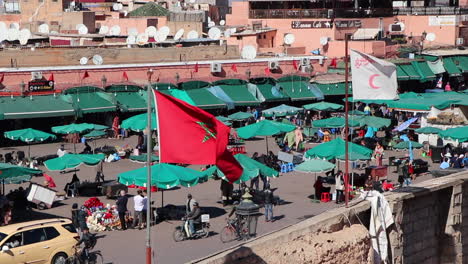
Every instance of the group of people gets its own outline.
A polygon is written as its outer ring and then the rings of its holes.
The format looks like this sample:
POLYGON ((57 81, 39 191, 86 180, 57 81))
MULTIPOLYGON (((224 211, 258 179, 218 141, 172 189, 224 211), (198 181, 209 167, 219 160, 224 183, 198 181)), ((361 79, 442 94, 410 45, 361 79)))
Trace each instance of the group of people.
POLYGON ((461 169, 467 167, 468 169, 468 158, 465 154, 461 154, 455 153, 453 155, 449 152, 447 152, 443 157, 440 166, 441 169, 446 169, 450 168, 461 169))

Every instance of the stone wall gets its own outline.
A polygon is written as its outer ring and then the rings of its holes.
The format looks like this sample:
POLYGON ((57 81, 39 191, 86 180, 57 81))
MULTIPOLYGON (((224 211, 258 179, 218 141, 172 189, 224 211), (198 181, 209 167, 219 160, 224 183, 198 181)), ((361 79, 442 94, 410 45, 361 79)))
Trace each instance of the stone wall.
MULTIPOLYGON (((468 263, 468 171, 426 181, 407 188, 403 188, 385 195, 391 207, 395 223, 387 229, 389 241, 389 263, 401 264, 406 263, 468 263)), ((372 255, 370 248, 370 239, 367 233, 370 217, 370 204, 366 201, 356 200, 347 208, 343 207, 331 210, 279 231, 263 236, 241 245, 190 263, 216 264, 265 263, 343 263, 343 258, 348 263, 371 263, 372 255)))

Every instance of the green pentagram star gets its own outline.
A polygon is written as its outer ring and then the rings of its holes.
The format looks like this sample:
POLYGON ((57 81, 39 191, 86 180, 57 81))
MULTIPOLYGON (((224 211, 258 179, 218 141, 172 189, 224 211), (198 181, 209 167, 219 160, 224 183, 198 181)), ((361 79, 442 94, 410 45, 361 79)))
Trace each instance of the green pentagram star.
POLYGON ((211 127, 211 124, 209 124, 202 122, 198 121, 200 122, 195 122, 199 125, 205 130, 205 135, 203 139, 202 143, 204 143, 210 139, 211 138, 217 139, 216 138, 216 134, 212 132, 209 128, 210 125, 211 127))

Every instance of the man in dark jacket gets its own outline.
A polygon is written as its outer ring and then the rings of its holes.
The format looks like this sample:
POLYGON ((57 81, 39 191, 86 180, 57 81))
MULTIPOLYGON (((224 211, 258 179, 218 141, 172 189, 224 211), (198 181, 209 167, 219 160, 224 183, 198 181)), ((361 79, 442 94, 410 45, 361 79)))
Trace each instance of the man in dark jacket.
POLYGON ((125 190, 121 190, 120 193, 120 195, 116 202, 117 208, 118 213, 121 224, 121 230, 125 230, 127 229, 126 225, 126 221, 125 216, 127 211, 127 205, 128 199, 126 196, 126 192, 125 190))
POLYGON ((268 183, 264 192, 264 198, 265 216, 265 220, 266 222, 270 222, 273 221, 273 202, 274 198, 273 193, 270 188, 269 184, 268 183))
POLYGON ((193 209, 192 211, 188 213, 187 218, 189 222, 190 237, 191 236, 195 233, 195 226, 194 228, 195 221, 197 224, 200 220, 201 214, 201 210, 199 207, 198 202, 194 202, 193 205, 193 209))

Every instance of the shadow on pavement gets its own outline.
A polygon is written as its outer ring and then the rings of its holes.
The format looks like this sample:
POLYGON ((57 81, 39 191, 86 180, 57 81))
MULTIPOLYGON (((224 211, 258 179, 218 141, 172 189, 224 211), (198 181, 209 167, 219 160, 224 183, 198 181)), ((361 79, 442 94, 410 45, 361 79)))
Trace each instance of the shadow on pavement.
POLYGON ((226 256, 226 261, 224 261, 224 264, 243 264, 247 263, 252 264, 267 264, 267 262, 253 252, 250 248, 243 246, 230 253, 226 256), (243 258, 239 258, 239 256, 248 256, 243 258))

